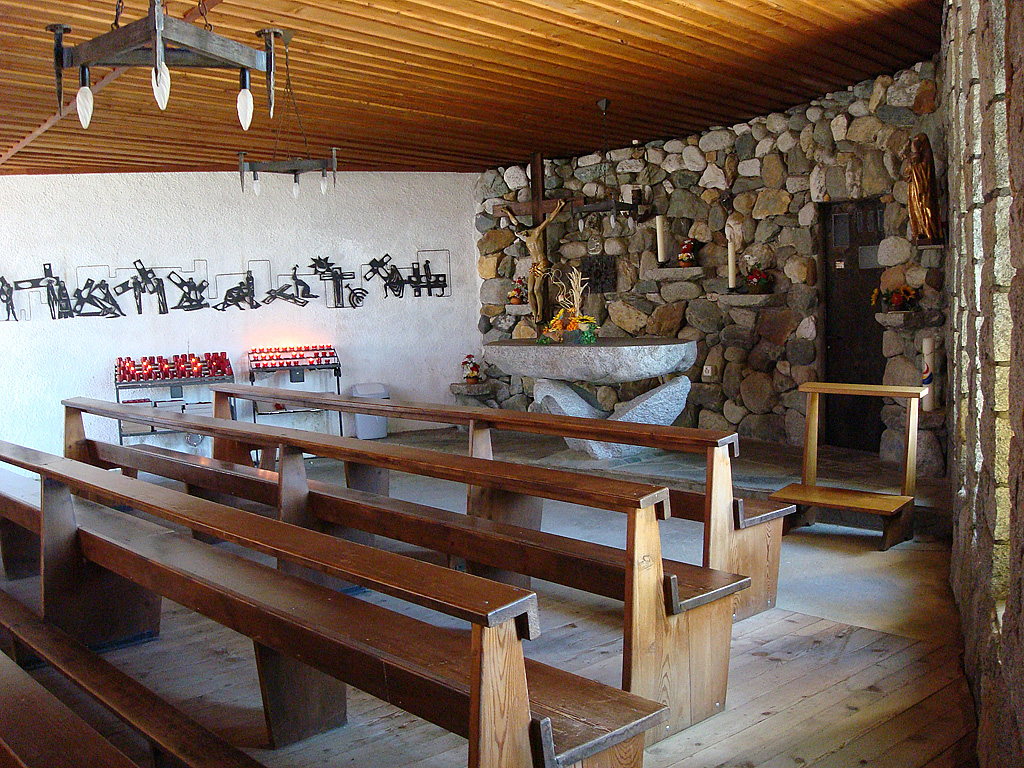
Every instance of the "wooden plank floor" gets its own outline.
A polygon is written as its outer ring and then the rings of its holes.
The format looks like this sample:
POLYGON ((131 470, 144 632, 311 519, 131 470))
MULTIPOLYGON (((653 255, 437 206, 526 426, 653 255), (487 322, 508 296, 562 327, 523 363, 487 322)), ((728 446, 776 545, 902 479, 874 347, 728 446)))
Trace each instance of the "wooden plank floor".
MULTIPOLYGON (((775 608, 734 626, 727 711, 648 749, 645 764, 651 768, 763 768, 873 766, 888 768, 949 768, 969 764, 975 723, 971 699, 962 672, 958 645, 923 642, 775 608)), ((349 698, 350 725, 277 752, 260 748, 266 741, 250 641, 165 600, 163 632, 158 641, 107 653, 107 658, 228 740, 246 748, 269 768, 328 766, 454 768, 467 765, 466 741, 354 690, 349 698)), ((614 684, 618 682, 621 647, 621 606, 613 601, 590 597, 540 582, 542 636, 526 648, 529 656, 614 684)), ((152 765, 145 743, 47 669, 32 674, 143 765, 152 765)), ((32 579, 3 586, 30 604, 38 590, 32 579)), ((364 598, 395 605, 395 600, 363 593, 364 598)))

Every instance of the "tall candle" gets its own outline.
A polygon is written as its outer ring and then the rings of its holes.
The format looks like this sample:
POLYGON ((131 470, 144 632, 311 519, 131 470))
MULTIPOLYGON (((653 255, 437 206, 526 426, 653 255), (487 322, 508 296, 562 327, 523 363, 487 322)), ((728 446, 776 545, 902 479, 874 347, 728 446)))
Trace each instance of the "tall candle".
POLYGON ((737 281, 736 268, 736 247, 731 238, 728 242, 728 285, 729 289, 735 289, 737 281))
POLYGON ((668 240, 666 231, 667 221, 665 215, 657 215, 655 218, 658 261, 659 265, 668 262, 668 240))
POLYGON ((923 355, 922 366, 922 386, 927 387, 927 392, 922 398, 921 405, 922 411, 929 412, 934 409, 934 379, 933 375, 934 367, 934 338, 930 336, 922 338, 922 351, 923 355))

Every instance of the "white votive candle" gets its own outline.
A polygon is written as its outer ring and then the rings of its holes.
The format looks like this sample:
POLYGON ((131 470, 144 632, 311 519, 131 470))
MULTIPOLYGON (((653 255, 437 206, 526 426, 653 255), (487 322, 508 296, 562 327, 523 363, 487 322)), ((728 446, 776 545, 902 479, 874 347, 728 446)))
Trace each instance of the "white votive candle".
POLYGON ((736 247, 734 243, 731 239, 728 242, 728 287, 731 289, 735 289, 737 284, 736 261, 736 247))

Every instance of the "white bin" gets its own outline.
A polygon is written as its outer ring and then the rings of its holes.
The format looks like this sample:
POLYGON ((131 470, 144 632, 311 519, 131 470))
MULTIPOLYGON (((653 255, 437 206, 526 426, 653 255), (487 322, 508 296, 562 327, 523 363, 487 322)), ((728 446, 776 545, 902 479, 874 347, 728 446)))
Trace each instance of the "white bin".
MULTIPOLYGON (((387 417, 364 414, 354 414, 355 428, 355 437, 362 439, 375 439, 387 437, 387 417)), ((354 385, 349 389, 349 395, 354 398, 381 399, 388 399, 390 393, 383 383, 363 383, 354 385)))

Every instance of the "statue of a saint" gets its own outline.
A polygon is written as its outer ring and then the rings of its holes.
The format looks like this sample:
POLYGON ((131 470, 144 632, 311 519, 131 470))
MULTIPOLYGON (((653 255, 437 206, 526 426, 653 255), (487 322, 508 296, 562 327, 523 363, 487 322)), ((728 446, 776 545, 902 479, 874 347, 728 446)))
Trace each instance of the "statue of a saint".
POLYGON ((922 132, 910 139, 908 161, 905 178, 908 183, 908 205, 911 228, 914 242, 919 245, 943 243, 942 225, 939 212, 936 176, 932 150, 928 136, 922 132))
MULTIPOLYGON (((559 200, 552 212, 538 225, 530 229, 520 229, 516 231, 516 236, 523 241, 531 258, 531 265, 528 277, 528 301, 536 324, 539 330, 544 321, 544 312, 546 305, 546 295, 545 284, 550 265, 545 246, 544 233, 549 224, 558 216, 565 204, 565 200, 559 200)), ((514 225, 519 225, 519 220, 509 211, 507 215, 514 225)))

